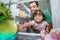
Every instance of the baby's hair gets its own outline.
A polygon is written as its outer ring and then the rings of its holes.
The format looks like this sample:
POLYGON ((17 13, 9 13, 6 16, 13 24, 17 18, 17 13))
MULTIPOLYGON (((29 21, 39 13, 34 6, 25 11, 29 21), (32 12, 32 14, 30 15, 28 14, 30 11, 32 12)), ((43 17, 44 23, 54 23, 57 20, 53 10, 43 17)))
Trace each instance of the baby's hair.
POLYGON ((43 12, 40 10, 35 10, 34 15, 34 16, 37 15, 42 15, 44 19, 42 20, 45 20, 45 16, 43 12))

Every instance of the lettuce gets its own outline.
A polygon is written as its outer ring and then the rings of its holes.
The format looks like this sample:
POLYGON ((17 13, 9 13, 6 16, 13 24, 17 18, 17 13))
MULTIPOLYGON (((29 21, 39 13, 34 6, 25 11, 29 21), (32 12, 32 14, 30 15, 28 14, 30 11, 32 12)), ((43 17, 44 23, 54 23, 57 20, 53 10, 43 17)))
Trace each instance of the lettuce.
POLYGON ((13 20, 13 18, 11 14, 11 12, 9 8, 7 8, 6 4, 5 4, 1 2, 0 3, 0 22, 3 22, 5 20, 13 20))

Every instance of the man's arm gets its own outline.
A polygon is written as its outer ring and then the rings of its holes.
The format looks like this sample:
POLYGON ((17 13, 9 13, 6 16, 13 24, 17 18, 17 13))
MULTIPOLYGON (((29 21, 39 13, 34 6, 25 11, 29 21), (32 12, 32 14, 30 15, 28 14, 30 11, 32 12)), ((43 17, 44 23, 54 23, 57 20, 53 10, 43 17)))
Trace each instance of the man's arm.
POLYGON ((19 5, 18 3, 18 8, 20 8, 20 9, 25 11, 26 14, 30 17, 31 12, 30 11, 30 10, 25 4, 21 3, 19 5))
POLYGON ((45 27, 46 33, 49 33, 50 32, 49 25, 46 25, 46 29, 45 27))

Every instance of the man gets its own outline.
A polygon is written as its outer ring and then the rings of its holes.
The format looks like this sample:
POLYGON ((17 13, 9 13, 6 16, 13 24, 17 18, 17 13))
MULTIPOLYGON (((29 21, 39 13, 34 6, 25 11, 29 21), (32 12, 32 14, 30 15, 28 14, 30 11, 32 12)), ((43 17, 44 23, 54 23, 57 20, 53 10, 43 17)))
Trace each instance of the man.
MULTIPOLYGON (((31 13, 31 18, 29 19, 33 20, 34 19, 33 16, 35 14, 33 14, 35 10, 36 10, 40 9, 37 1, 33 1, 29 3, 29 7, 30 11, 32 14, 31 13)), ((49 24, 50 28, 49 26, 49 32, 52 28, 52 18, 50 12, 47 10, 41 10, 44 12, 46 19, 45 19, 49 24)), ((40 32, 34 28, 32 28, 34 32, 40 32)), ((23 7, 23 4, 20 4, 20 7, 23 7)), ((29 27, 28 30, 29 32, 29 27)), ((25 6, 25 8, 26 8, 26 7, 25 6)))

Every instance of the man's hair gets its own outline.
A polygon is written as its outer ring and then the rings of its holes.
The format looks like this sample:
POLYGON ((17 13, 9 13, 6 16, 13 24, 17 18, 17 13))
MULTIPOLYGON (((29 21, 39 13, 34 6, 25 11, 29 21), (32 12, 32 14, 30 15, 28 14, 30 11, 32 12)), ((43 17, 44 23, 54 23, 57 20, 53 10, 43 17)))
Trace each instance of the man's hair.
POLYGON ((38 6, 38 1, 32 1, 28 3, 30 4, 35 2, 38 8, 39 4, 38 6))

